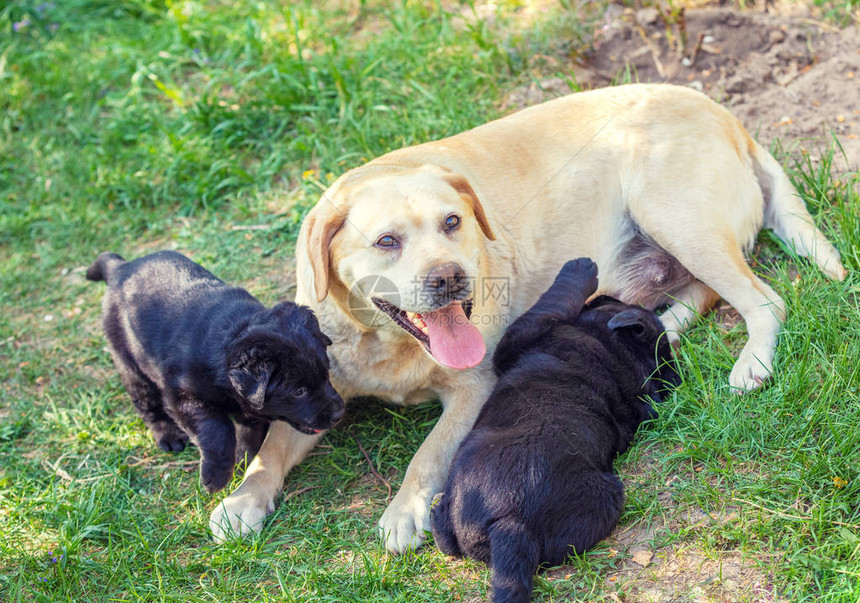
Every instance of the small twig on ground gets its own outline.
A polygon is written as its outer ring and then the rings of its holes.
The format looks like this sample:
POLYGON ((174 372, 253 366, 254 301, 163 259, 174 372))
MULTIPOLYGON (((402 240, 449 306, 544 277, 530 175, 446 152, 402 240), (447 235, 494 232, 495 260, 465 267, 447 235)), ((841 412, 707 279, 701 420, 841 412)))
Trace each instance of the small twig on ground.
POLYGON ((55 475, 65 481, 75 481, 73 477, 61 467, 59 466, 62 459, 62 457, 53 464, 46 459, 42 461, 42 466, 47 470, 55 475))
POLYGON ((280 504, 283 504, 296 497, 310 490, 317 488, 319 486, 308 486, 301 488, 297 489, 284 496, 280 504))
POLYGON ((369 455, 366 451, 357 437, 352 432, 348 432, 355 441, 359 449, 364 456, 368 464, 373 475, 387 487, 387 500, 389 503, 391 499, 392 487, 388 480, 383 477, 376 469, 369 455))
POLYGON ((699 31, 696 42, 691 54, 690 59, 690 63, 689 67, 692 68, 695 64, 696 60, 701 49, 702 45, 705 35, 704 31, 699 31))
POLYGON ((678 38, 677 49, 678 55, 682 57, 686 53, 688 34, 686 27, 685 13, 685 9, 682 5, 678 11, 676 20, 678 29, 678 38))
POLYGON ((199 462, 198 460, 188 461, 174 461, 157 464, 152 462, 152 457, 148 457, 140 458, 131 456, 127 458, 134 459, 135 462, 131 463, 127 463, 127 467, 147 466, 148 468, 157 469, 172 467, 178 467, 185 468, 189 466, 197 465, 199 462))
MULTIPOLYGON (((771 509, 750 501, 733 497, 734 501, 746 504, 759 509, 765 512, 787 519, 791 519, 803 521, 814 521, 814 518, 810 517, 793 515, 771 509)), ((829 520, 826 522, 836 525, 847 527, 854 529, 860 529, 860 524, 852 524, 833 520, 829 520)))
POLYGON ((813 25, 830 32, 839 32, 842 30, 837 27, 824 22, 813 19, 807 18, 802 18, 797 21, 806 24, 813 25))
POLYGON ((633 17, 633 27, 636 29, 651 52, 655 66, 661 78, 665 78, 665 70, 659 55, 659 49, 654 44, 648 35, 646 29, 637 21, 635 15, 633 17))

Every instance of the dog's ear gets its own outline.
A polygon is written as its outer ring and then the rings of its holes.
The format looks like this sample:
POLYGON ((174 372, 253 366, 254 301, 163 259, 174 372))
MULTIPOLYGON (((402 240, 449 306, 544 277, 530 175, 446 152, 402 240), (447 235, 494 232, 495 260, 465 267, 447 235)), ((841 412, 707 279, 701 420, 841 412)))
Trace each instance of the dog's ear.
POLYGON ((329 200, 323 197, 310 212, 305 219, 303 226, 307 232, 307 245, 306 249, 309 263, 312 271, 314 291, 318 302, 323 301, 327 295, 329 287, 330 247, 332 240, 336 234, 344 225, 346 218, 346 213, 337 207, 329 200))
POLYGON ((643 311, 636 309, 629 309, 621 312, 610 319, 607 324, 610 329, 614 331, 623 329, 629 332, 635 337, 639 339, 647 336, 648 332, 648 324, 645 318, 643 311))
POLYGON ((239 366, 228 369, 228 378, 235 390, 253 409, 260 410, 264 407, 267 388, 271 373, 268 362, 258 360, 255 354, 249 354, 246 361, 239 366))
POLYGON ((317 316, 311 309, 306 306, 293 303, 294 302, 284 301, 274 306, 273 311, 286 317, 294 327, 300 328, 306 330, 309 334, 320 342, 326 347, 332 345, 331 339, 326 335, 321 330, 317 316))
POLYGON ((495 240, 495 236, 491 228, 482 204, 466 178, 458 174, 446 174, 444 178, 458 193, 461 197, 471 205, 474 214, 484 235, 490 240, 495 240))

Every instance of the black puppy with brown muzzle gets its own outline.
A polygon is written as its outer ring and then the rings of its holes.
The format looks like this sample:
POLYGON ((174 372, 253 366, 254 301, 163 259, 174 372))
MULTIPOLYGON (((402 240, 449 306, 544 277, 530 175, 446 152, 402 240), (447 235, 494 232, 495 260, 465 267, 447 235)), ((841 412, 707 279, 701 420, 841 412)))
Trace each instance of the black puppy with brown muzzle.
POLYGON ((200 266, 177 252, 162 251, 128 262, 115 253, 102 253, 86 272, 88 280, 108 282, 103 302, 103 326, 115 365, 136 408, 163 451, 181 451, 190 439, 201 449, 201 481, 208 492, 220 490, 230 482, 235 462, 252 458, 260 448, 271 420, 283 420, 307 435, 330 428, 344 415, 344 402, 329 383, 326 347, 332 343, 321 331, 314 313, 305 307, 285 301, 268 310, 245 290, 227 285, 200 266))
POLYGON ((622 483, 612 471, 614 457, 627 449, 640 423, 655 415, 650 403, 659 401, 664 387, 679 383, 662 325, 654 313, 602 295, 584 307, 584 302, 597 288, 597 266, 589 259, 570 260, 536 304, 510 326, 498 345, 493 361, 500 378, 473 427, 454 457, 444 493, 431 508, 432 531, 437 545, 446 554, 471 556, 492 566, 493 602, 524 602, 530 599, 534 574, 541 565, 560 565, 572 551, 583 552, 608 535, 621 515, 624 499, 622 483))

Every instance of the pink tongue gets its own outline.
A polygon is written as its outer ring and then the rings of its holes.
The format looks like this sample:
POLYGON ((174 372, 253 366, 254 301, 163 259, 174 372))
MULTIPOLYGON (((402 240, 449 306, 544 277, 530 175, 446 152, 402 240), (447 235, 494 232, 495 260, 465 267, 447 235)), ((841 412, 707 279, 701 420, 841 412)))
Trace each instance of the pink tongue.
POLYGON ((430 352, 439 363, 450 368, 463 369, 474 367, 480 363, 486 352, 485 343, 478 329, 470 323, 463 310, 462 305, 458 302, 454 302, 441 309, 421 316, 429 330, 430 352))

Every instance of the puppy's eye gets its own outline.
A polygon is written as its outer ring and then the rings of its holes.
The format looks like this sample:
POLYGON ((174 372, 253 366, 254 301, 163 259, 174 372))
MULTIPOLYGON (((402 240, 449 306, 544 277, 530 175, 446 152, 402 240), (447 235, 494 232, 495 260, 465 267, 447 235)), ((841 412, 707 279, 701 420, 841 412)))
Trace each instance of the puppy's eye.
POLYGON ((386 234, 378 238, 375 244, 376 247, 386 249, 395 249, 399 247, 400 243, 397 238, 391 235, 386 234))
POLYGON ((447 216, 443 224, 443 227, 446 233, 452 232, 458 228, 461 222, 460 217, 455 214, 450 214, 452 215, 447 216))
POLYGON ((307 393, 307 389, 303 387, 302 387, 295 390, 294 389, 293 395, 295 398, 299 398, 304 397, 307 393))

